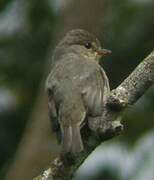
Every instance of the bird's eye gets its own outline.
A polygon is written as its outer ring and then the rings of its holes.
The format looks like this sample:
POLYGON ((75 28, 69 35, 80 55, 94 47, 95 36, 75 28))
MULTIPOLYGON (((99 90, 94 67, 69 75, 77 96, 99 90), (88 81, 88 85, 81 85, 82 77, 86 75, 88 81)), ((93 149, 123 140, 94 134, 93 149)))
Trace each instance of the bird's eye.
POLYGON ((90 49, 92 46, 93 45, 89 42, 85 44, 85 47, 88 49, 90 49))

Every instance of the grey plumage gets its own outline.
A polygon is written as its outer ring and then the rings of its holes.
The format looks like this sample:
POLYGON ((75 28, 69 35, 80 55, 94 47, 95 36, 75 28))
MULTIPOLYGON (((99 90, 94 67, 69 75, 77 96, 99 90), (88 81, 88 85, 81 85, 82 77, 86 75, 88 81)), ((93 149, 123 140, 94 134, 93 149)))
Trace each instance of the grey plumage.
POLYGON ((49 101, 49 105, 50 117, 54 127, 55 132, 60 130, 62 137, 62 151, 65 153, 70 152, 74 153, 83 151, 83 145, 81 136, 80 131, 81 127, 84 123, 86 117, 93 118, 100 117, 102 114, 103 106, 106 96, 109 91, 109 85, 107 77, 104 71, 98 62, 101 56, 105 54, 110 53, 110 51, 103 49, 102 51, 100 43, 93 35, 86 31, 82 30, 71 30, 58 45, 54 51, 52 60, 53 62, 51 71, 46 81, 46 88, 48 93, 49 101), (60 129, 57 128, 60 126, 60 129))

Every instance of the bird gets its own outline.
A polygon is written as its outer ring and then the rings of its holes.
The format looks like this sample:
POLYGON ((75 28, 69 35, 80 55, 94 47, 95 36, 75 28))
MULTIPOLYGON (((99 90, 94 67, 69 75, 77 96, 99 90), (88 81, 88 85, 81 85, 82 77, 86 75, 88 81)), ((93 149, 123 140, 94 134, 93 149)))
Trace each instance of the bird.
POLYGON ((52 59, 52 64, 50 72, 47 78, 45 83, 46 89, 48 96, 48 104, 50 117, 53 129, 53 131, 61 133, 61 138, 62 153, 70 153, 74 154, 82 152, 84 149, 83 141, 81 135, 81 128, 84 128, 85 121, 89 120, 91 124, 96 117, 101 117, 103 110, 104 104, 108 93, 110 92, 109 81, 105 72, 99 63, 101 58, 106 55, 111 53, 111 50, 103 49, 99 40, 91 33, 85 30, 81 29, 74 29, 69 31, 58 44, 53 52, 52 59))

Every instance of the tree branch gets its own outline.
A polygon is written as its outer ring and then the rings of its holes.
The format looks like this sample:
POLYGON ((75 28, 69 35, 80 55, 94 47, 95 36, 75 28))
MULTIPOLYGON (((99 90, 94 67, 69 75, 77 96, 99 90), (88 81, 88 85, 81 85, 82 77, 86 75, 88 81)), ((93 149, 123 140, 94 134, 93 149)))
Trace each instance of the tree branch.
POLYGON ((85 138, 83 138, 84 144, 84 152, 81 153, 74 156, 70 154, 65 158, 61 156, 55 159, 51 164, 50 168, 43 173, 43 174, 33 180, 67 180, 71 179, 77 169, 82 163, 89 155, 100 143, 117 135, 122 132, 123 128, 122 124, 120 123, 120 119, 118 118, 128 105, 134 104, 145 92, 154 82, 154 50, 149 56, 145 58, 129 76, 119 85, 116 89, 112 90, 108 98, 105 106, 103 115, 99 129, 94 127, 92 127, 96 133, 94 133, 87 131, 88 136, 85 138))

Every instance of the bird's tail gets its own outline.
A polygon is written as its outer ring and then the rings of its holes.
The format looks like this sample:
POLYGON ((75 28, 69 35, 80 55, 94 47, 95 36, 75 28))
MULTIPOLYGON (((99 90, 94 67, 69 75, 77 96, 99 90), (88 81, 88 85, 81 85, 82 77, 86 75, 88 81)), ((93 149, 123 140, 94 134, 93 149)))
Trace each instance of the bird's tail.
POLYGON ((82 151, 83 149, 83 143, 81 138, 80 127, 79 125, 73 125, 72 128, 72 140, 71 149, 72 153, 77 153, 82 151))
POLYGON ((71 148, 72 140, 72 128, 69 126, 63 126, 65 127, 61 126, 62 137, 61 141, 62 139, 62 152, 64 153, 66 153, 70 152, 71 148))
POLYGON ((70 152, 74 154, 75 153, 81 152, 83 149, 83 143, 82 141, 80 132, 81 124, 84 122, 86 115, 85 109, 83 104, 81 100, 80 102, 80 98, 75 99, 74 97, 74 101, 70 103, 70 102, 60 107, 59 114, 59 120, 61 128, 62 136, 62 151, 69 153, 70 152), (78 102, 77 104, 75 103, 78 102))
POLYGON ((75 153, 81 152, 83 149, 83 145, 80 132, 80 126, 78 125, 72 125, 74 126, 64 127, 62 129, 62 149, 64 153, 68 153, 70 152, 74 154, 75 153))

